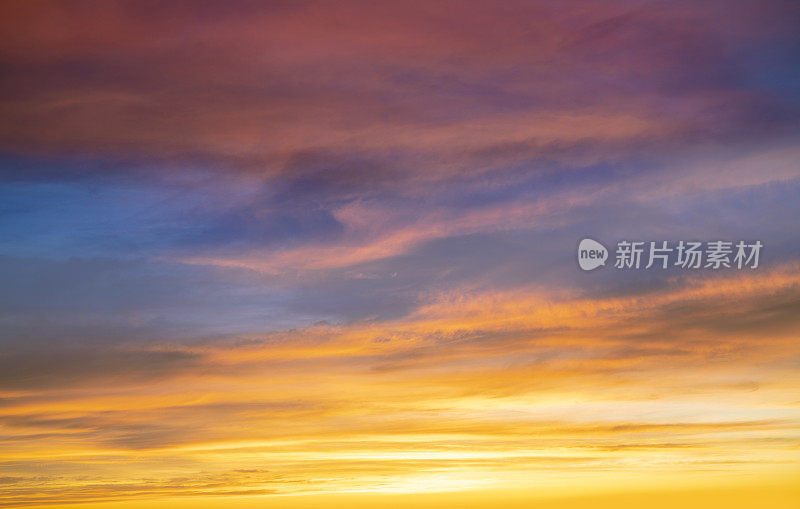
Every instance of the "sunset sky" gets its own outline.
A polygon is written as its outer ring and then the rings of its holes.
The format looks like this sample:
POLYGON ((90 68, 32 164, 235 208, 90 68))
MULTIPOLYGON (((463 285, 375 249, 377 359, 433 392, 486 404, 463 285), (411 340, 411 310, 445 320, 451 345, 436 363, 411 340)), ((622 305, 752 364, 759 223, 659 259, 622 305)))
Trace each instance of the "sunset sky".
POLYGON ((800 487, 800 4, 793 1, 168 1, 1 1, 0 6, 0 507, 180 508, 547 508, 720 507, 798 507, 800 487), (757 269, 578 269, 575 246, 586 236, 612 247, 619 241, 760 241, 764 246, 757 269))

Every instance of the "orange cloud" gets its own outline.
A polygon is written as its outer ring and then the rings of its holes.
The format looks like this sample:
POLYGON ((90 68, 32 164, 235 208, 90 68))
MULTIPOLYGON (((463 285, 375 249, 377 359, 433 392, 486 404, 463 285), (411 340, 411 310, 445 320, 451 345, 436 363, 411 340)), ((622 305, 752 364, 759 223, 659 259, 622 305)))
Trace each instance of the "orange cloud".
POLYGON ((530 293, 441 295, 406 318, 383 323, 315 327, 196 348, 204 363, 172 380, 17 392, 7 395, 0 419, 5 430, 3 459, 15 465, 9 500, 16 503, 154 499, 174 496, 333 493, 368 489, 388 492, 457 490, 465 486, 522 488, 533 475, 548 490, 558 488, 560 472, 589 483, 638 483, 643 487, 685 482, 721 470, 734 477, 786 475, 797 458, 792 436, 800 418, 796 376, 787 361, 798 352, 792 335, 797 319, 786 305, 797 299, 798 273, 793 265, 771 272, 697 280, 650 297, 613 297, 598 299, 530 293), (760 329, 756 324, 764 312, 779 327, 760 329), (729 320, 739 320, 740 334, 728 334, 729 320), (635 480, 642 471, 661 479, 635 480), (26 399, 24 395, 49 394, 48 399, 26 399))

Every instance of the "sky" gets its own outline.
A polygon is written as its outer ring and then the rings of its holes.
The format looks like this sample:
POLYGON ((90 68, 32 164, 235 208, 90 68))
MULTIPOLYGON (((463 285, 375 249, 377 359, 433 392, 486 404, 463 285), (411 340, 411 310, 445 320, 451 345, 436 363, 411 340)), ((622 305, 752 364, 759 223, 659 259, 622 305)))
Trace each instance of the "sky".
POLYGON ((795 507, 800 499, 800 72, 800 5, 791 1, 254 1, 1 1, 0 15, 0 507, 321 507, 638 507, 643 499, 652 507, 795 507), (616 269, 613 246, 622 241, 760 241, 764 246, 756 269, 616 269), (575 247, 587 236, 609 246, 610 262, 593 272, 579 270, 575 247))

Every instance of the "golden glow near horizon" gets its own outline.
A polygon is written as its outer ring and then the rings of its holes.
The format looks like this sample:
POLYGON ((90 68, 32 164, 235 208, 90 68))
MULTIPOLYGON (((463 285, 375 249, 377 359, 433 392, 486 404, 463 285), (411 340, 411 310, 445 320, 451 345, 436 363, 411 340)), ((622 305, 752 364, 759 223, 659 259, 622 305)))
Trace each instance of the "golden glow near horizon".
POLYGON ((174 378, 159 381, 129 380, 92 386, 5 391, 3 461, 32 476, 5 486, 5 502, 34 501, 46 477, 48 503, 149 498, 275 494, 296 495, 357 493, 398 494, 531 489, 531 496, 577 495, 632 490, 699 489, 721 483, 728 486, 785 482, 797 473, 800 412, 797 369, 786 361, 788 351, 799 353, 793 330, 781 329, 779 314, 773 330, 763 330, 742 317, 760 316, 798 298, 798 272, 795 265, 777 271, 748 274, 734 280, 718 278, 662 293, 646 301, 636 298, 546 300, 543 296, 462 294, 456 301, 446 296, 402 320, 361 326, 320 326, 256 338, 232 338, 225 344, 194 347, 204 362, 174 378), (717 324, 697 318, 714 311, 717 324), (684 310, 678 315, 663 312, 671 307, 684 310))

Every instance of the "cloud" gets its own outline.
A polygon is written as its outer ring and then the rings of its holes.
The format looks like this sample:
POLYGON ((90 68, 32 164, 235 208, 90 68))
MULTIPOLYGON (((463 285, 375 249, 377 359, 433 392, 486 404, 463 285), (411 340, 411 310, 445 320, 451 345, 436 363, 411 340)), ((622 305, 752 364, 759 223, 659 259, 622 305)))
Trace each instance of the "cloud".
MULTIPOLYGON (((604 140, 683 136, 690 130, 712 138, 747 129, 746 119, 759 118, 759 129, 781 128, 791 117, 774 114, 769 95, 738 79, 754 63, 736 58, 739 40, 790 39, 787 11, 776 8, 760 9, 759 16, 749 16, 755 4, 741 2, 720 20, 721 6, 679 5, 669 9, 636 1, 602 9, 580 2, 563 7, 509 3, 505 9, 490 9, 474 1, 454 11, 447 2, 421 5, 325 4, 244 4, 231 13, 212 3, 180 15, 187 7, 122 4, 65 9, 47 2, 6 8, 2 64, 9 69, 2 108, 9 127, 1 131, 6 149, 105 154, 137 154, 166 157, 204 155, 212 160, 249 161, 263 173, 275 173, 298 153, 318 149, 433 151, 441 156, 470 147, 537 140, 571 144, 589 137, 604 140)), ((430 164, 413 172, 430 174, 430 164)), ((779 59, 772 68, 786 65, 779 59)))
MULTIPOLYGON (((605 471, 613 479, 639 468, 676 481, 689 467, 694 477, 710 470, 732 475, 793 461, 792 438, 799 414, 786 404, 785 380, 796 367, 784 363, 793 355, 792 331, 796 329, 797 271, 793 265, 737 277, 697 278, 654 296, 555 297, 548 292, 454 292, 439 296, 405 317, 377 322, 316 326, 202 345, 192 356, 175 356, 175 379, 160 377, 158 356, 94 354, 107 371, 82 370, 91 384, 71 385, 69 375, 54 373, 62 383, 4 388, 53 395, 55 399, 22 399, 1 413, 6 466, 14 471, 11 502, 96 501, 195 495, 332 493, 365 484, 400 490, 422 470, 426 476, 450 475, 460 479, 550 475, 589 479, 605 471), (147 472, 166 466, 182 473, 156 483, 147 472), (129 359, 137 368, 149 364, 151 370, 127 372, 129 359), (38 451, 48 450, 46 462, 38 451)), ((66 357, 78 365, 87 360, 66 357)))
POLYGON ((0 358, 0 367, 2 371, 0 378, 0 390, 24 389, 28 390, 100 383, 127 383, 139 381, 149 381, 186 372, 198 366, 201 359, 199 355, 191 352, 174 351, 107 349, 79 348, 68 349, 62 348, 23 352, 6 350, 0 358))
POLYGON ((544 491, 584 486, 619 490, 701 483, 785 477, 797 462, 798 272, 797 63, 797 6, 776 2, 499 2, 131 2, 73 3, 34 1, 0 5, 0 317, 0 413, 4 503, 11 505, 153 500, 188 497, 462 489, 467 486, 544 491), (578 240, 590 235, 610 247, 620 240, 761 240, 765 247, 758 271, 579 271, 573 258, 578 240))

